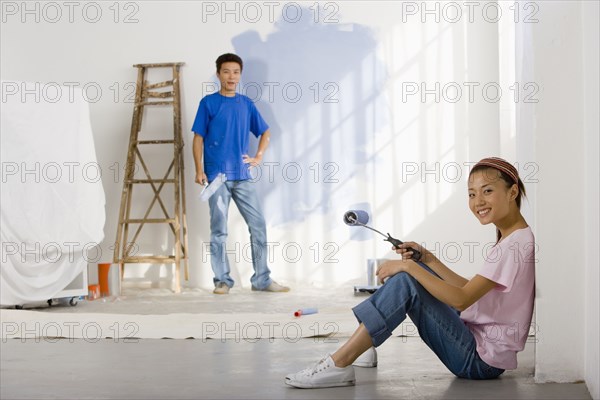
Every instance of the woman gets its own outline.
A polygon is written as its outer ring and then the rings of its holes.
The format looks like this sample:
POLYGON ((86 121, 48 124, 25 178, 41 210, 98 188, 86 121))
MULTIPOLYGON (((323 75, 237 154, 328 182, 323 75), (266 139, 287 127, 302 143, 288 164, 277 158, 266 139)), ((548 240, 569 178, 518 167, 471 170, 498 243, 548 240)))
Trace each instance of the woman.
POLYGON ((348 341, 332 355, 328 355, 312 367, 285 377, 285 384, 300 388, 316 388, 354 385, 355 379, 353 363, 365 352, 372 357, 376 347, 383 343, 408 315, 417 327, 420 336, 452 373, 461 378, 476 379, 490 379, 498 377, 507 369, 515 369, 517 365, 516 353, 523 350, 531 322, 534 299, 534 235, 520 212, 521 200, 526 191, 514 166, 499 157, 481 159, 470 172, 468 183, 469 208, 482 225, 495 224, 498 241, 488 255, 479 273, 469 280, 453 272, 430 252, 415 242, 407 242, 396 251, 404 259, 385 262, 377 271, 378 279, 385 283, 376 293, 352 310, 361 324, 348 341), (418 249, 422 254, 421 259, 416 262, 410 259, 412 252, 408 248, 418 249))

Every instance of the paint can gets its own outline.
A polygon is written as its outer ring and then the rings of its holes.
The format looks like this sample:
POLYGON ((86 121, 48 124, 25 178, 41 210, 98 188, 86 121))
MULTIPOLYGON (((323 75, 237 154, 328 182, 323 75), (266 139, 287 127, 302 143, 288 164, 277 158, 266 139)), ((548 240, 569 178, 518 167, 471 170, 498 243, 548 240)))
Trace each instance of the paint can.
POLYGON ((98 266, 98 275, 100 291, 100 295, 103 297, 112 296, 119 296, 121 291, 120 284, 121 284, 119 266, 118 264, 104 263, 99 263, 98 266))
POLYGON ((367 259, 367 286, 376 286, 378 285, 376 273, 380 265, 387 261, 386 259, 367 259))
POLYGON ((93 285, 88 285, 88 294, 87 299, 91 301, 98 299, 100 296, 100 286, 97 284, 91 284, 93 285))

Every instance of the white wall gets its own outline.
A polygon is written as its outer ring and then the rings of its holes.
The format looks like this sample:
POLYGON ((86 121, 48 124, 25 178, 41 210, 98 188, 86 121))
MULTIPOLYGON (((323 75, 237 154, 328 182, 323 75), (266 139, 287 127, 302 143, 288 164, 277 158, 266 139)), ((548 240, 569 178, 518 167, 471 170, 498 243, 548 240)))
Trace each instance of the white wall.
POLYGON ((549 2, 542 4, 539 23, 531 26, 531 41, 533 73, 536 82, 543 88, 540 101, 535 106, 534 129, 536 161, 539 165, 539 182, 536 186, 536 201, 537 241, 539 245, 537 272, 537 307, 538 343, 536 349, 536 381, 570 382, 586 377, 591 390, 597 398, 598 376, 598 298, 597 294, 598 180, 597 112, 598 106, 598 56, 597 13, 589 12, 595 7, 573 2, 549 2))
MULTIPOLYGON (((246 58, 245 82, 250 96, 257 85, 264 91, 256 103, 272 126, 274 140, 264 161, 275 164, 272 183, 266 167, 258 184, 263 196, 273 252, 272 268, 276 279, 304 284, 327 285, 362 279, 366 258, 388 256, 388 245, 363 232, 361 241, 350 241, 350 229, 341 223, 342 213, 354 204, 367 203, 373 212, 373 225, 406 240, 418 240, 437 250, 464 275, 474 275, 486 246, 495 239, 493 229, 479 226, 468 210, 465 193, 468 163, 500 152, 499 111, 493 89, 483 94, 484 84, 499 85, 497 24, 484 21, 480 9, 471 23, 465 13, 457 24, 442 8, 432 14, 391 2, 325 2, 317 15, 312 2, 303 3, 303 19, 292 23, 297 9, 280 4, 270 16, 270 9, 259 2, 261 18, 243 3, 227 3, 230 14, 224 13, 220 2, 121 2, 118 16, 113 3, 85 3, 71 10, 61 3, 49 8, 40 3, 3 2, 2 47, 2 79, 39 82, 42 99, 52 95, 44 92, 47 81, 87 87, 98 157, 107 199, 107 219, 101 261, 111 261, 132 109, 130 100, 136 75, 132 63, 186 61, 182 72, 185 155, 192 286, 212 286, 212 276, 205 246, 209 239, 207 206, 196 201, 198 190, 193 183, 190 130, 199 99, 214 81, 214 59, 223 52, 237 51, 246 58), (299 101, 290 101, 281 90, 287 84, 301 87, 303 94, 299 101), (277 86, 272 99, 264 82, 277 86), (298 182, 293 181, 298 168, 303 175, 298 182), (93 24, 98 6, 103 14, 93 24), (473 85, 472 99, 465 81, 473 85), (328 95, 337 103, 324 102, 328 95)), ((236 282, 248 287, 252 271, 250 261, 242 251, 248 243, 247 231, 237 211, 232 206, 229 239, 236 282)), ((171 269, 154 267, 149 270, 128 266, 125 277, 168 282, 171 269)), ((171 132, 167 114, 145 120, 147 137, 171 132)), ((142 251, 170 247, 165 233, 141 240, 142 251)), ((514 137, 502 145, 510 157, 514 152, 514 137)), ((157 168, 165 159, 157 154, 151 159, 157 168)), ((13 94, 31 98, 34 94, 24 92, 13 94)), ((505 97, 511 90, 503 86, 505 97)))
MULTIPOLYGON (((272 183, 265 177, 258 182, 265 202, 270 241, 274 243, 273 277, 297 285, 332 285, 362 278, 366 258, 388 256, 388 247, 373 236, 361 234, 358 241, 350 239, 350 230, 340 222, 344 210, 356 203, 367 203, 373 213, 373 225, 398 237, 425 242, 466 277, 475 274, 485 246, 495 238, 491 228, 478 226, 467 209, 465 191, 466 163, 494 154, 517 159, 526 176, 534 213, 530 218, 539 242, 536 371, 537 381, 573 381, 585 377, 596 399, 598 390, 597 244, 598 240, 597 132, 597 74, 597 2, 537 2, 539 22, 528 27, 531 38, 517 37, 517 44, 532 46, 515 59, 541 88, 534 106, 518 101, 514 112, 506 108, 506 97, 497 103, 482 95, 482 86, 497 82, 507 97, 515 94, 508 86, 513 61, 498 38, 499 24, 486 21, 478 8, 469 23, 465 7, 459 23, 446 3, 428 3, 433 13, 423 13, 422 2, 323 2, 315 26, 313 2, 302 3, 305 18, 292 24, 282 19, 282 2, 271 16, 267 7, 259 1, 260 17, 241 3, 226 3, 240 11, 224 15, 220 2, 146 2, 119 3, 119 15, 111 2, 98 2, 103 16, 93 23, 95 9, 81 2, 69 22, 69 10, 59 2, 62 19, 38 2, 27 3, 31 12, 25 13, 22 2, 3 2, 1 34, 1 79, 41 82, 41 99, 45 82, 72 83, 88 88, 95 141, 108 203, 102 261, 111 260, 132 107, 127 98, 132 92, 136 63, 186 61, 182 73, 184 130, 191 257, 191 286, 210 287, 212 274, 201 245, 209 241, 208 208, 196 200, 197 190, 193 184, 190 129, 199 99, 214 80, 214 59, 223 52, 240 51, 247 61, 244 79, 264 90, 257 104, 273 128, 273 143, 264 161, 278 164, 272 183), (294 104, 279 91, 270 99, 264 82, 300 85, 304 95, 294 104), (281 172, 291 162, 304 173, 297 183, 281 172), (512 112, 517 114, 516 130, 504 124, 512 112), (475 82, 474 100, 469 102, 467 82, 475 82), (538 170, 523 169, 525 162, 534 162, 538 170), (455 88, 462 89, 462 98, 456 102, 455 88), (439 99, 429 91, 437 84, 439 99), (326 182, 327 172, 339 182, 326 182), (323 101, 331 94, 337 103, 323 101), (573 252, 555 250, 575 246, 573 252), (300 258, 292 251, 301 248, 300 258)), ((232 206, 229 244, 242 248, 248 241, 245 225, 232 206)), ((169 268, 129 268, 126 278, 169 281, 169 268)), ((242 257, 234 266, 234 279, 248 287, 251 263, 242 257)), ((147 120, 148 133, 168 130, 168 120, 147 120)), ((141 243, 148 247, 169 246, 163 235, 157 235, 141 243)), ((504 19, 512 16, 508 3, 502 3, 504 19)), ((532 9, 521 10, 520 23, 532 9)), ((288 9, 288 19, 294 19, 294 9, 288 9)))
POLYGON ((599 136, 600 128, 598 109, 600 109, 600 87, 598 70, 600 71, 599 55, 600 41, 599 21, 600 15, 600 2, 584 2, 581 9, 582 21, 583 75, 586 83, 584 90, 584 141, 585 151, 584 156, 585 172, 585 240, 585 336, 584 340, 585 356, 584 376, 589 390, 594 399, 600 399, 600 348, 599 310, 600 300, 598 286, 600 279, 598 264, 600 259, 600 253, 598 243, 600 243, 600 226, 598 208, 600 203, 599 190, 600 181, 599 176, 600 167, 598 153, 600 146, 599 136))

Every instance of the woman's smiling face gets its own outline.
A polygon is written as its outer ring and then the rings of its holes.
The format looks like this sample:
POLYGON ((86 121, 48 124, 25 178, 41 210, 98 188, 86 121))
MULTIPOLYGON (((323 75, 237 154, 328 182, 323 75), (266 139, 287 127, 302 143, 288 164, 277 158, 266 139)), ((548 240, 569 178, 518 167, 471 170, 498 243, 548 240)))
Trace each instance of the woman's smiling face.
POLYGON ((516 184, 508 189, 506 182, 500 178, 499 172, 491 167, 473 172, 469 178, 468 192, 470 209, 483 226, 492 223, 496 223, 507 217, 510 211, 510 203, 515 200, 518 190, 516 184))

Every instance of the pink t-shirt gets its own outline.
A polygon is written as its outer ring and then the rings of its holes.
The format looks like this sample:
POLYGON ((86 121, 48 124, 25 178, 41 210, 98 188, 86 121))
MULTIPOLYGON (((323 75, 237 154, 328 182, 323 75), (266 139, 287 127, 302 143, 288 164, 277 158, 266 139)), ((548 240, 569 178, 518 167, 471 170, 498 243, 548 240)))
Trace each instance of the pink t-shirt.
POLYGON ((497 286, 468 308, 461 313, 460 318, 465 322, 472 332, 476 340, 478 353, 482 360, 494 367, 505 369, 515 369, 517 365, 516 353, 523 350, 528 334, 533 312, 535 288, 535 241, 532 230, 528 227, 515 231, 495 245, 489 253, 479 275, 497 283, 497 286))

